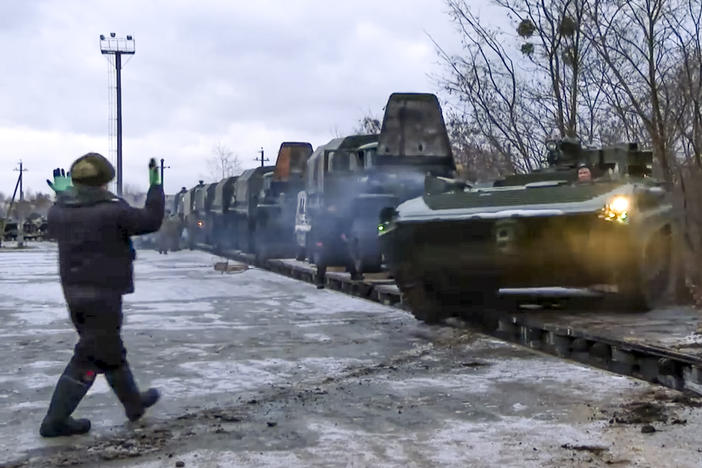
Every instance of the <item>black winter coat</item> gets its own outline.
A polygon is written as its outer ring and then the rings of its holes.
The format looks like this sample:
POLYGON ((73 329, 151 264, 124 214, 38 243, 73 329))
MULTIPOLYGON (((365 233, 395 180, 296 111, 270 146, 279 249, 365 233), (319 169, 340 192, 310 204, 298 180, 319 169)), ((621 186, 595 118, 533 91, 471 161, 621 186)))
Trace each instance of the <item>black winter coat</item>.
POLYGON ((135 254, 130 241, 130 236, 154 232, 159 229, 164 215, 164 193, 161 185, 150 186, 144 209, 132 208, 122 199, 99 187, 78 186, 59 194, 48 215, 48 225, 49 235, 58 241, 60 278, 64 289, 73 286, 88 286, 108 289, 123 294, 133 292, 133 271, 132 264, 135 254))

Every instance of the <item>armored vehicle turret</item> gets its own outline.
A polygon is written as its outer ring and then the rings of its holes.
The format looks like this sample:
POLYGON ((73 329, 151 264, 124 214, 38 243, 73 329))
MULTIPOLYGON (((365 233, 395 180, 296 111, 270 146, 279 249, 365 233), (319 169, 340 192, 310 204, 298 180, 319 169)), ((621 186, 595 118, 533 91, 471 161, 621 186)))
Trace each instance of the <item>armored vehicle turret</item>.
POLYGON ((616 286, 623 303, 633 309, 644 310, 654 306, 667 286, 670 267, 672 216, 670 196, 661 183, 651 177, 652 153, 641 149, 635 144, 625 144, 604 148, 582 148, 576 140, 547 142, 547 167, 531 173, 508 176, 487 186, 473 187, 454 180, 427 177, 423 196, 404 202, 395 211, 385 211, 380 227, 382 242, 389 266, 415 317, 433 323, 467 307, 488 305, 496 296, 499 288, 546 286, 586 287, 607 284, 616 286))

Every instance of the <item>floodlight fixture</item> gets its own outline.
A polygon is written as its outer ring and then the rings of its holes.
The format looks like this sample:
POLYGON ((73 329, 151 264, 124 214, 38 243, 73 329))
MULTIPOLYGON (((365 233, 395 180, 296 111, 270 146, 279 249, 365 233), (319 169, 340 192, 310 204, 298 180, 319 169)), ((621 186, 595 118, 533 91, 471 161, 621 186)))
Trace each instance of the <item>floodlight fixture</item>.
POLYGON ((101 34, 100 37, 100 50, 103 55, 110 56, 114 56, 114 62, 108 58, 109 61, 114 64, 116 80, 116 112, 117 164, 116 188, 118 197, 122 195, 122 126, 121 103, 121 72, 122 66, 121 55, 135 55, 135 42, 132 35, 127 35, 126 38, 118 37, 114 32, 110 32, 108 38, 101 34))
POLYGON ((133 55, 135 52, 135 42, 132 35, 127 35, 125 38, 121 37, 117 37, 114 33, 110 33, 110 38, 106 38, 104 35, 100 35, 100 50, 103 55, 116 55, 120 54, 127 55, 133 55))

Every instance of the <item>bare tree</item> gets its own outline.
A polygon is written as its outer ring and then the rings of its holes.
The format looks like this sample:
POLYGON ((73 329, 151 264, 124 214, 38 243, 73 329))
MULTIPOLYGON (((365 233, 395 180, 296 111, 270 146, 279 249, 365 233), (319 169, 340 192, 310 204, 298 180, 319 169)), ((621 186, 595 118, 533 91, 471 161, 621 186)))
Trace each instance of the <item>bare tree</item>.
POLYGON ((536 88, 545 95, 551 95, 545 102, 553 106, 551 112, 560 136, 577 136, 578 112, 581 78, 581 69, 587 49, 581 29, 584 18, 584 8, 585 0, 495 0, 496 4, 503 7, 513 19, 518 20, 517 33, 525 42, 521 45, 520 50, 528 59, 533 68, 531 71, 543 76, 544 80, 536 88))
POLYGON ((441 86, 456 102, 456 111, 464 116, 460 124, 471 127, 462 134, 473 136, 473 144, 491 146, 499 155, 509 161, 509 171, 528 170, 538 163, 534 156, 539 153, 538 144, 526 135, 542 133, 537 129, 538 123, 531 119, 523 95, 522 84, 519 80, 517 66, 502 45, 506 42, 499 33, 484 27, 465 2, 460 0, 448 0, 451 17, 461 33, 464 56, 451 56, 435 42, 436 47, 447 68, 445 74, 438 79, 441 86))
POLYGON ((677 118, 665 85, 674 77, 679 57, 674 44, 671 21, 678 16, 678 0, 591 0, 588 5, 588 16, 593 26, 588 32, 595 49, 607 66, 609 79, 606 92, 610 97, 610 102, 627 127, 637 126, 631 120, 639 120, 648 134, 662 177, 667 181, 672 181, 671 161, 673 141, 675 137, 672 123, 677 118))
POLYGON ((584 129, 585 139, 592 140, 602 132, 597 122, 602 113, 602 95, 591 85, 602 79, 602 73, 598 73, 589 41, 583 32, 587 0, 493 0, 513 23, 518 38, 487 26, 474 15, 465 0, 448 0, 449 14, 461 33, 463 50, 462 56, 449 55, 435 42, 440 56, 447 66, 445 74, 439 80, 441 86, 457 101, 456 110, 464 116, 457 120, 470 129, 458 133, 472 136, 468 147, 488 149, 501 171, 528 171, 542 165, 543 142, 551 137, 579 136, 579 125, 584 129))
POLYGON ((449 111, 446 122, 449 138, 451 143, 453 156, 456 163, 459 176, 470 181, 478 181, 491 180, 512 172, 512 166, 509 160, 497 151, 490 145, 485 143, 483 138, 477 134, 475 128, 465 120, 463 115, 459 114, 455 111, 449 111))
POLYGON ((353 130, 353 134, 376 134, 380 133, 382 123, 380 118, 379 118, 370 111, 368 111, 362 118, 358 120, 357 125, 353 130))
POLYGON ((674 82, 670 83, 672 98, 675 102, 675 108, 679 110, 675 123, 678 134, 676 151, 683 154, 688 162, 693 162, 696 167, 702 169, 702 4, 697 0, 687 0, 680 5, 684 10, 686 14, 666 17, 668 23, 676 45, 679 51, 680 63, 674 82))
POLYGON ((209 175, 215 180, 220 180, 235 175, 241 171, 241 163, 238 156, 227 146, 220 142, 213 147, 213 155, 207 160, 209 172, 209 175))

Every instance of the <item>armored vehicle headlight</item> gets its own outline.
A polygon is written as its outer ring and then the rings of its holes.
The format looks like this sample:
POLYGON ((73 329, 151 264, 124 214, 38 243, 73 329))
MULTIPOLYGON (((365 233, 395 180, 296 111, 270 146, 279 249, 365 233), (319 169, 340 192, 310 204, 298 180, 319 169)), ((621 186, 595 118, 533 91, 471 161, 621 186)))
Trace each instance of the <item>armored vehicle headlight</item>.
POLYGON ((625 213, 629 210, 630 206, 630 201, 628 197, 624 196, 616 196, 611 200, 610 205, 610 209, 616 214, 621 214, 625 213))
POLYGON ((601 217, 608 221, 615 221, 624 224, 628 223, 629 219, 629 212, 631 208, 631 201, 629 197, 624 195, 619 195, 612 197, 602 210, 601 217))
POLYGON ((379 217, 378 232, 382 233, 388 230, 392 222, 397 216, 397 212, 394 207, 384 207, 380 212, 379 217))

